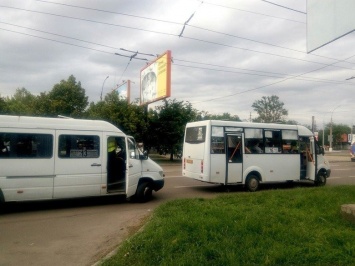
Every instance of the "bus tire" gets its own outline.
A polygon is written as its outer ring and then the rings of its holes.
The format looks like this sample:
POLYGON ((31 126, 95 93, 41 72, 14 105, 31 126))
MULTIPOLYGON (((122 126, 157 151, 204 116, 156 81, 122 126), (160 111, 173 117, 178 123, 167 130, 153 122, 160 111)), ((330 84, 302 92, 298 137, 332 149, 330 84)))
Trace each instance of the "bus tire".
POLYGON ((145 202, 149 201, 152 197, 152 192, 153 190, 150 184, 150 182, 142 182, 138 187, 136 193, 136 198, 138 202, 145 202))
POLYGON ((245 184, 248 191, 253 192, 257 191, 259 187, 259 180, 257 176, 253 175, 249 175, 246 180, 246 183, 245 184))
POLYGON ((326 176, 323 174, 318 174, 316 179, 315 181, 315 185, 318 186, 323 186, 325 185, 327 180, 326 181, 326 176))

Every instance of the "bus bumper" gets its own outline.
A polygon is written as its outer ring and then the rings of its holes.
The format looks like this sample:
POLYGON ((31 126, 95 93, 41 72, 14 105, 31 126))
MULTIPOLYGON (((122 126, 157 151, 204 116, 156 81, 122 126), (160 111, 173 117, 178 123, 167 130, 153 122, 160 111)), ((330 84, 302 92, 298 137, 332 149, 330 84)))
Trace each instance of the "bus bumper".
POLYGON ((158 191, 164 187, 164 179, 160 179, 162 180, 155 180, 154 183, 154 188, 153 186, 154 191, 158 191))

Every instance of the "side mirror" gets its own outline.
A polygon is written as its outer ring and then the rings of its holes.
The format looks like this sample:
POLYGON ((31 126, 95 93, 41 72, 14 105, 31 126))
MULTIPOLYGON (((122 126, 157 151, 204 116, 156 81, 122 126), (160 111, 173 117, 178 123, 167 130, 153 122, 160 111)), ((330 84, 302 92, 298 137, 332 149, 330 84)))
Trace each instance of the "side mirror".
POLYGON ((324 156, 325 153, 324 148, 322 145, 320 148, 320 153, 324 156))
POLYGON ((140 154, 140 159, 145 160, 149 159, 148 158, 148 153, 146 150, 142 153, 144 154, 140 154))

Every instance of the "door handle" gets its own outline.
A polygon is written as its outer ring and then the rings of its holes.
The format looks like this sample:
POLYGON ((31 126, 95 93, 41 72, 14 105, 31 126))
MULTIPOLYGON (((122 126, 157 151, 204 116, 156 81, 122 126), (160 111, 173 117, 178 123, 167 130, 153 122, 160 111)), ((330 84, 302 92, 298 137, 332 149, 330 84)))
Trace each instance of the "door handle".
POLYGON ((131 164, 130 163, 129 168, 132 168, 134 166, 131 164))
POLYGON ((91 166, 101 166, 101 164, 96 163, 92 163, 94 164, 91 164, 91 166))

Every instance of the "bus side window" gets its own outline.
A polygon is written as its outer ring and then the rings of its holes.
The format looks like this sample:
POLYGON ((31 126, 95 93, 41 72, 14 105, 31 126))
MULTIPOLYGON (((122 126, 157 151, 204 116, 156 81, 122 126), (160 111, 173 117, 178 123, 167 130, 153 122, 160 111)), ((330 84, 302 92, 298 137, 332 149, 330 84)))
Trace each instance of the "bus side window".
POLYGON ((247 143, 246 146, 251 152, 252 153, 263 153, 264 146, 262 129, 258 128, 246 128, 245 131, 245 142, 247 143))
POLYGON ((298 136, 297 131, 293 130, 282 130, 282 152, 288 154, 286 153, 292 154, 299 153, 299 147, 298 136))
POLYGON ((225 143, 223 127, 212 126, 211 143, 211 154, 224 154, 225 152, 225 143))
POLYGON ((16 158, 48 158, 52 157, 53 151, 53 137, 51 134, 23 133, 2 133, 3 139, 2 144, 0 150, 1 157, 16 158))
POLYGON ((100 140, 99 136, 93 135, 63 135, 65 134, 59 136, 59 144, 58 157, 61 158, 98 158, 100 155, 100 140))
POLYGON ((281 131, 279 130, 266 130, 264 131, 265 137, 265 153, 281 153, 281 131))

